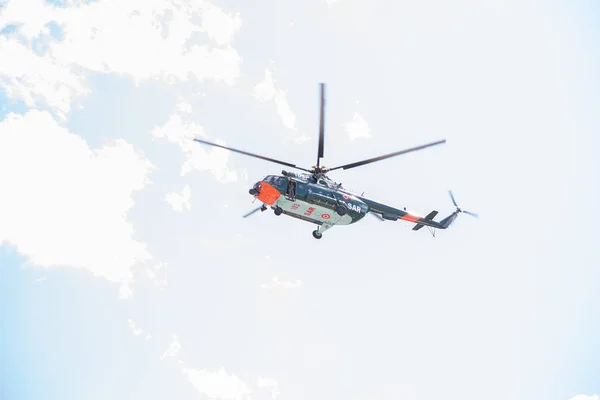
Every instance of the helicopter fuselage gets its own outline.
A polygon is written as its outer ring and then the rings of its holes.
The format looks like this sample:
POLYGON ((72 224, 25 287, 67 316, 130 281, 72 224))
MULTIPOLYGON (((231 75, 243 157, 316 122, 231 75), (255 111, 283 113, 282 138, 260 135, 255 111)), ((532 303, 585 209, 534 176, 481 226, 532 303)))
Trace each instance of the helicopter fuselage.
POLYGON ((369 212, 384 221, 388 220, 393 221, 402 220, 415 223, 413 230, 418 230, 425 226, 432 228, 447 229, 461 211, 458 207, 456 211, 439 222, 432 220, 439 213, 434 210, 424 217, 418 216, 397 208, 356 195, 342 188, 342 185, 332 181, 326 174, 331 171, 351 169, 441 144, 445 143, 445 139, 379 156, 361 160, 330 168, 321 165, 321 160, 324 156, 324 133, 325 129, 324 108, 325 104, 324 84, 320 83, 320 112, 318 145, 316 163, 311 169, 304 168, 292 163, 195 138, 197 142, 289 167, 306 172, 298 174, 284 171, 279 175, 268 175, 249 189, 249 193, 264 204, 243 216, 245 218, 260 210, 265 211, 270 206, 278 216, 283 214, 319 225, 312 235, 319 240, 323 232, 336 225, 349 225, 359 221, 369 212))
POLYGON ((362 219, 369 211, 368 205, 349 192, 337 187, 334 183, 322 180, 316 182, 288 173, 288 176, 269 175, 255 185, 250 191, 256 198, 272 208, 279 215, 283 214, 319 225, 349 225, 362 219))

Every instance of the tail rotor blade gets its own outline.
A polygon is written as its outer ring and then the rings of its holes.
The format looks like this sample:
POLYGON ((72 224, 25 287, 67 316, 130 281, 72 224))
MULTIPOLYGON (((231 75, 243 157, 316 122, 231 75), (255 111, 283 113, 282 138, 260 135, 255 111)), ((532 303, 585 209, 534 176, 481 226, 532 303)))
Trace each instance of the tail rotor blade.
POLYGON ((463 210, 464 213, 472 216, 476 218, 479 218, 479 215, 475 213, 469 211, 463 210))
POLYGON ((454 205, 454 206, 458 208, 458 206, 453 195, 452 191, 450 190, 449 189, 449 194, 454 205))

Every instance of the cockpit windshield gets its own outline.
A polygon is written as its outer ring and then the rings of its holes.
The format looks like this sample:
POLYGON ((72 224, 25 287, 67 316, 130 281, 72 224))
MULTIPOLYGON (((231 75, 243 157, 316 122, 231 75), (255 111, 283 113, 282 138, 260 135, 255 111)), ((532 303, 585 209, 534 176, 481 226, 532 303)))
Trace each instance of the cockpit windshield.
POLYGON ((318 184, 323 185, 330 188, 334 189, 338 189, 342 188, 342 187, 341 183, 337 183, 331 180, 331 179, 326 178, 324 179, 322 178, 318 180, 318 184))
POLYGON ((281 182, 282 179, 284 179, 283 177, 274 175, 267 175, 263 180, 263 181, 272 185, 276 185, 281 182))

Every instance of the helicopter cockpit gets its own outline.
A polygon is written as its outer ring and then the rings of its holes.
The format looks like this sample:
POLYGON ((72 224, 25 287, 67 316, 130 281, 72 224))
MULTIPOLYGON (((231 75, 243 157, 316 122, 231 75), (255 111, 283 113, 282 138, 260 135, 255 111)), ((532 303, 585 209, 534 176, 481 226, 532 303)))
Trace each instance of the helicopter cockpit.
POLYGON ((317 183, 320 185, 322 185, 332 189, 338 188, 339 185, 340 187, 342 186, 328 179, 321 179, 323 178, 319 179, 317 183))
MULTIPOLYGON (((283 176, 273 175, 268 175, 263 178, 262 181, 263 182, 270 185, 282 193, 286 192, 289 199, 295 199, 296 189, 297 185, 296 180, 302 180, 295 177, 295 176, 288 173, 283 176), (291 179, 292 175, 295 179, 291 179)), ((253 188, 259 191, 261 189, 253 188)))
POLYGON ((282 182, 283 182, 284 178, 280 176, 272 175, 268 175, 264 178, 261 180, 274 186, 276 186, 282 182))

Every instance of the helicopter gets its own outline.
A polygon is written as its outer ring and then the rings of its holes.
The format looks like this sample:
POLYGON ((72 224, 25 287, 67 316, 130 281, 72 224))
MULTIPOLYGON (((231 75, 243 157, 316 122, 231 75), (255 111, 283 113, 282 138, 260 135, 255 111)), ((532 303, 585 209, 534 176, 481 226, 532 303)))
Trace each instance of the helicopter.
POLYGON ((280 175, 268 175, 249 188, 249 193, 264 204, 243 215, 244 219, 258 211, 264 212, 270 207, 276 216, 285 215, 315 224, 318 228, 311 233, 315 239, 322 239, 323 232, 335 226, 355 224, 370 213, 382 220, 396 221, 400 219, 415 224, 412 230, 417 231, 425 225, 435 237, 435 229, 447 229, 461 212, 478 218, 477 214, 461 209, 457 204, 451 191, 449 193, 456 210, 439 222, 432 220, 439 212, 434 210, 424 217, 377 202, 347 190, 327 176, 328 172, 340 169, 346 170, 445 143, 445 139, 399 151, 331 168, 320 165, 324 154, 324 133, 325 84, 320 82, 320 112, 318 145, 316 165, 309 169, 300 167, 294 164, 195 138, 197 142, 286 166, 303 172, 298 173, 282 170, 280 175))

